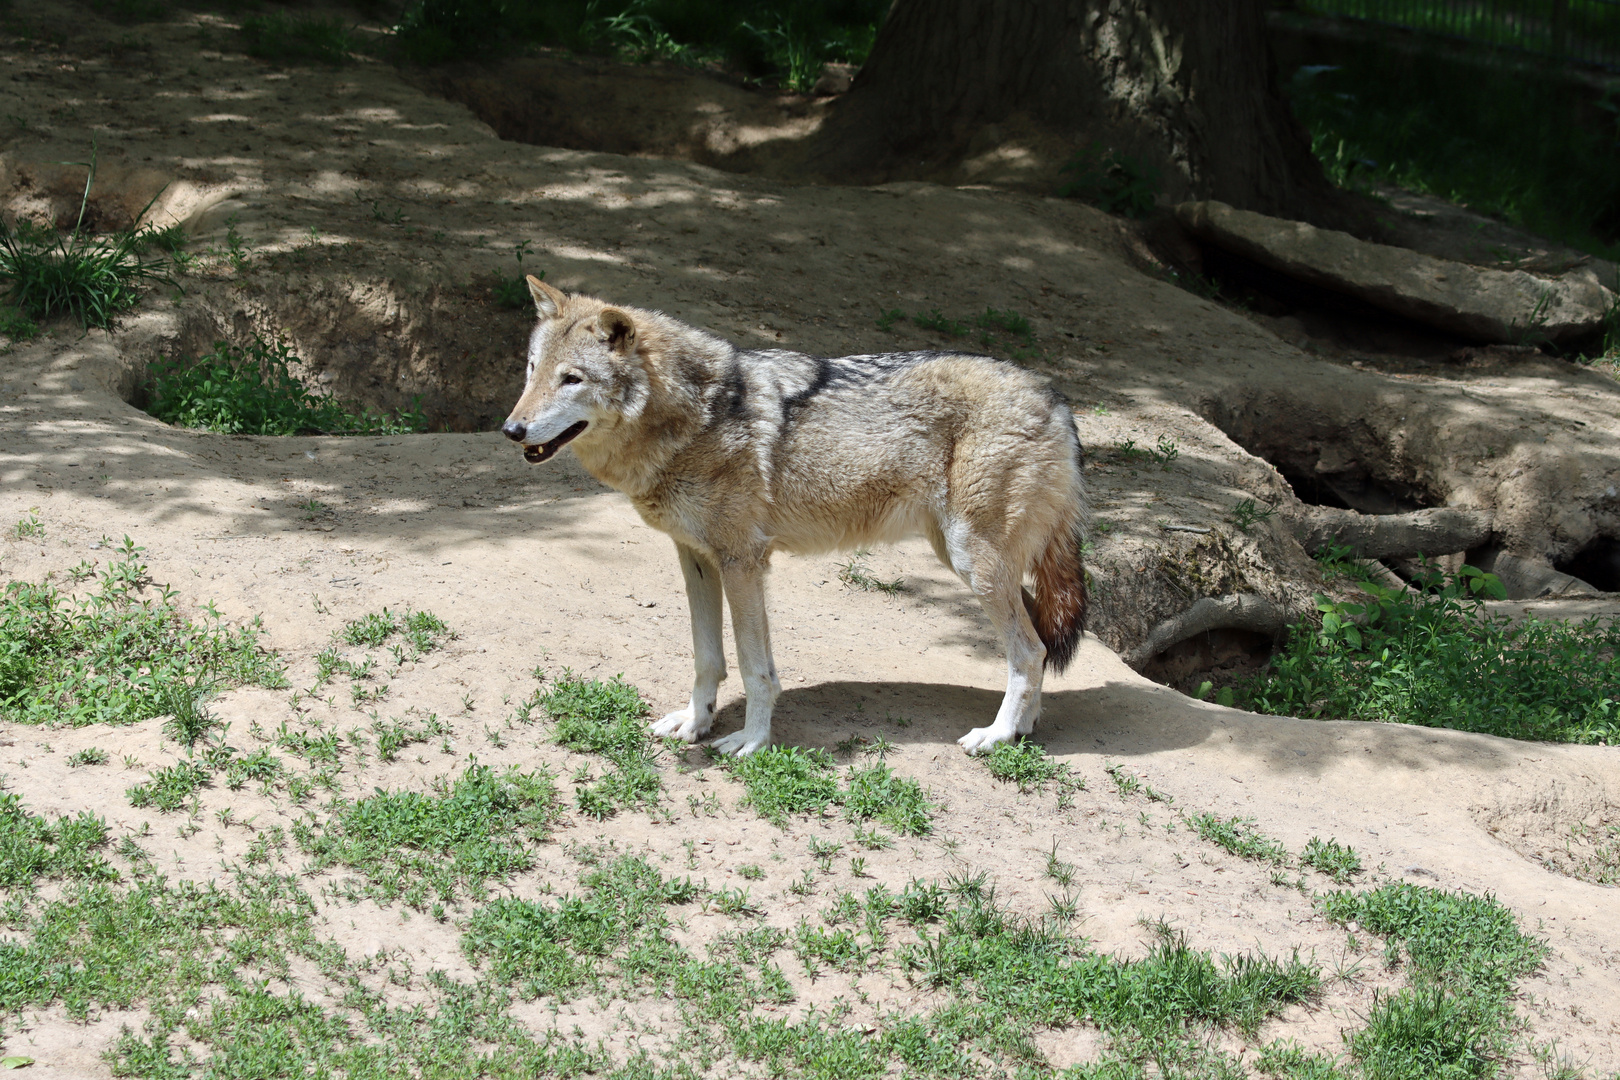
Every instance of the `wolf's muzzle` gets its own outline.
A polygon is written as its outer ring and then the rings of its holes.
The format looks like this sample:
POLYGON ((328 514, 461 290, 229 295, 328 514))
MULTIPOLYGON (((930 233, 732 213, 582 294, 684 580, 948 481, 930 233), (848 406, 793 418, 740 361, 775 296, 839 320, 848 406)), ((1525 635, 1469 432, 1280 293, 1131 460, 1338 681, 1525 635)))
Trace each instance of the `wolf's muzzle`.
POLYGON ((555 438, 541 445, 528 445, 524 447, 523 453, 525 460, 531 463, 541 463, 552 457, 556 452, 586 429, 588 422, 581 420, 572 425, 555 438))

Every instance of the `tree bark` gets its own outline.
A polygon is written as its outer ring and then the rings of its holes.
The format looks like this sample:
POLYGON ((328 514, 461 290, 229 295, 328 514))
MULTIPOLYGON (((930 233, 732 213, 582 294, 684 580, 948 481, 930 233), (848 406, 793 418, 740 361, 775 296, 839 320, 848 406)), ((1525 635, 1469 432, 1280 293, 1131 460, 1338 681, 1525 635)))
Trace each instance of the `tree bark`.
POLYGON ((1170 199, 1211 198, 1264 213, 1288 215, 1327 199, 1330 189, 1277 85, 1259 0, 897 0, 850 92, 836 104, 801 162, 810 172, 846 180, 876 181, 938 174, 966 156, 975 137, 989 126, 1012 120, 1059 135, 1076 151, 1094 142, 1157 168, 1170 199))

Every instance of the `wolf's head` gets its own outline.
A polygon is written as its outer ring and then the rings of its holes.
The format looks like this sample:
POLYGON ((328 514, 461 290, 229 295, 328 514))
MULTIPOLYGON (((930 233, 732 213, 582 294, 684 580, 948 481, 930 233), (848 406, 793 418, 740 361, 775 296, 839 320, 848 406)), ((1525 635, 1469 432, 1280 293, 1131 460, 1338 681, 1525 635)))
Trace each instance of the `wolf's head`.
POLYGON ((567 443, 590 433, 605 432, 638 415, 646 394, 646 379, 639 356, 637 327, 630 314, 590 298, 565 294, 530 275, 527 280, 539 317, 529 343, 525 389, 501 431, 523 447, 525 460, 534 463, 546 461, 567 443))

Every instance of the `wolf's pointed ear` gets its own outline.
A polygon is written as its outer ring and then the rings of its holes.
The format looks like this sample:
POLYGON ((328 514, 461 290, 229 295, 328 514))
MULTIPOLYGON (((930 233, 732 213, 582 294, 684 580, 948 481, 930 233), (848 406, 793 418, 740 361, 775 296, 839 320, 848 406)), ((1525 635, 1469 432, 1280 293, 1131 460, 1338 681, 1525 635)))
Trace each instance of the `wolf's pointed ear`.
POLYGON ((616 308, 605 308, 598 317, 601 339, 606 342, 613 351, 627 356, 632 355, 634 351, 637 333, 634 323, 628 314, 616 308))
POLYGON ((555 317, 566 299, 566 295, 532 275, 527 275, 526 280, 540 318, 547 319, 555 317))

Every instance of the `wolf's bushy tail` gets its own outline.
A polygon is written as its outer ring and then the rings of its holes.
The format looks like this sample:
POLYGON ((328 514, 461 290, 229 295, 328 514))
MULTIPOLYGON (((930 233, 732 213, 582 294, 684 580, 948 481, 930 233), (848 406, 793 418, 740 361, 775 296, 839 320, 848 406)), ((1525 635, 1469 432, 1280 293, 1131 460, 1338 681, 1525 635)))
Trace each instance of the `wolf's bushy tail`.
POLYGON ((1046 649, 1045 666, 1058 673, 1064 671, 1072 659, 1085 626, 1087 603, 1086 575, 1083 563, 1083 534, 1078 523, 1057 531, 1033 567, 1035 591, 1032 604, 1026 600, 1037 633, 1046 649))

